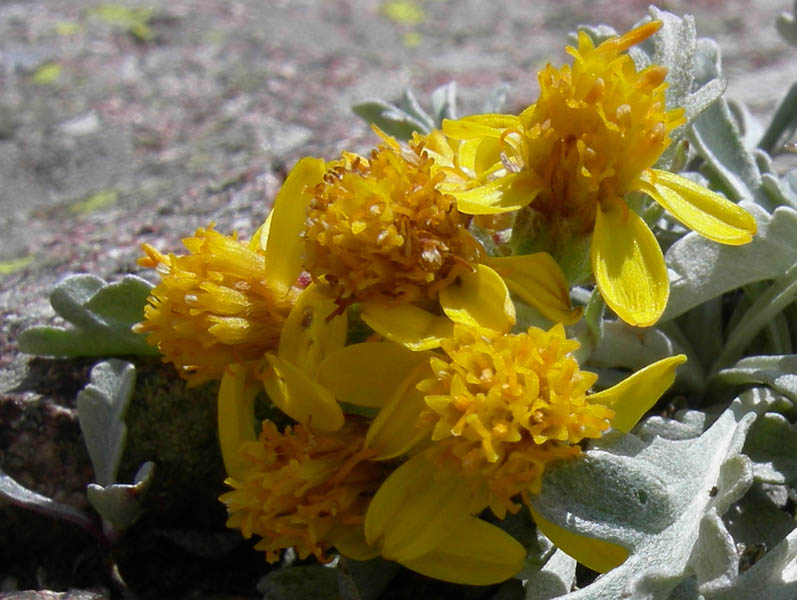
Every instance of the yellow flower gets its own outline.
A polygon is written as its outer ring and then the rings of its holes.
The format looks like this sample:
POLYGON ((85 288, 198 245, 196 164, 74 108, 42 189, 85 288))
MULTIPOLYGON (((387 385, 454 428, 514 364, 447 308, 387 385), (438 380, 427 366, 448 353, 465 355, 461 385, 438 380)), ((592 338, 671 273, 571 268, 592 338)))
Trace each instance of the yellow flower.
MULTIPOLYGON (((317 432, 302 424, 279 433, 271 422, 265 422, 259 436, 255 435, 252 402, 257 386, 240 377, 235 366, 224 375, 219 395, 219 440, 231 490, 221 497, 229 512, 228 526, 240 530, 245 537, 256 535, 262 537, 256 548, 267 551, 267 560, 274 561, 282 549, 294 547, 302 559, 311 554, 324 561, 332 546, 343 555, 358 560, 365 560, 381 554, 419 572, 444 580, 475 585, 486 585, 504 580, 520 570, 526 550, 508 534, 462 510, 450 512, 456 519, 456 527, 452 527, 445 511, 439 519, 426 519, 427 533, 417 536, 418 524, 411 517, 400 527, 414 539, 413 547, 396 552, 394 547, 366 541, 363 521, 371 498, 390 473, 394 463, 380 459, 395 449, 395 427, 388 423, 367 425, 360 417, 349 416, 344 425, 334 432, 317 432)), ((457 481, 448 481, 442 487, 426 486, 420 492, 430 506, 444 505, 433 499, 466 499, 462 494, 448 495, 449 491, 458 489, 457 481)), ((392 344, 415 357, 421 355, 392 344)))
POLYGON ((540 97, 517 117, 509 115, 483 115, 443 123, 443 133, 463 144, 466 157, 476 157, 451 166, 440 189, 456 197, 459 210, 469 213, 499 213, 528 206, 524 215, 530 247, 549 247, 570 273, 580 275, 580 259, 572 256, 591 234, 590 263, 598 288, 609 306, 626 322, 640 326, 653 324, 664 311, 669 293, 667 271, 659 245, 645 222, 627 206, 624 196, 631 192, 642 192, 652 198, 686 226, 715 241, 735 245, 748 243, 757 229, 754 217, 723 197, 683 177, 652 167, 670 143, 670 131, 684 123, 683 110, 665 108, 666 69, 656 64, 638 71, 625 50, 654 34, 662 24, 653 21, 595 47, 586 33, 580 32, 578 48, 567 47, 575 62, 557 69, 549 65, 539 73, 540 97))
POLYGON ((433 160, 418 148, 406 148, 387 136, 369 159, 348 153, 319 172, 319 161, 311 171, 303 167, 308 163, 296 165, 305 172, 295 176, 296 181, 307 180, 301 193, 276 201, 273 226, 287 245, 295 246, 297 238, 304 241, 298 262, 307 270, 318 287, 335 300, 340 314, 350 303, 360 302, 362 319, 382 336, 417 350, 434 347, 451 333, 452 321, 504 329, 515 323, 515 309, 508 292, 512 291, 553 320, 573 322, 580 316, 580 310, 571 309, 566 281, 555 262, 545 253, 512 257, 488 257, 484 249, 468 230, 468 218, 455 209, 453 198, 435 189, 442 176, 432 176, 433 160), (299 218, 305 208, 305 219, 299 218))
POLYGON ((381 401, 393 424, 383 424, 381 411, 370 428, 382 435, 382 428, 389 428, 393 442, 388 446, 366 442, 381 458, 395 456, 396 449, 414 455, 387 479, 372 501, 365 519, 365 541, 382 546, 384 555, 405 558, 434 546, 466 517, 489 507, 500 518, 521 508, 514 500, 520 498, 526 505, 539 490, 545 466, 553 461, 579 455, 583 440, 600 437, 610 426, 627 432, 674 381, 675 368, 686 360, 683 355, 663 359, 639 371, 609 389, 593 394, 588 393, 598 376, 580 369, 572 353, 579 343, 567 339, 561 323, 546 331, 531 327, 526 333, 512 334, 456 324, 453 337, 443 341, 440 352, 413 353, 386 342, 354 344, 332 354, 321 364, 319 378, 340 400, 373 406, 381 401), (423 534, 407 532, 412 527, 423 528, 423 534), (391 364, 379 370, 376 364, 391 364))
POLYGON ((503 517, 506 509, 517 510, 511 499, 521 494, 538 493, 545 463, 577 454, 583 439, 600 437, 609 427, 615 412, 606 406, 588 401, 587 392, 597 380, 597 375, 581 370, 571 353, 579 347, 578 342, 566 339, 561 323, 548 332, 532 327, 525 334, 510 335, 483 329, 455 327, 454 337, 443 342, 444 357, 431 357, 430 364, 433 375, 419 382, 417 388, 425 393, 426 408, 419 417, 421 421, 431 420, 434 424, 432 440, 446 440, 444 455, 438 454, 437 460, 453 462, 466 478, 476 475, 489 483, 491 507, 499 517, 503 517))
POLYGON ((181 376, 188 380, 189 385, 197 385, 212 379, 220 379, 226 366, 231 363, 243 363, 253 367, 262 360, 267 351, 276 348, 284 323, 295 300, 296 293, 280 294, 266 281, 264 256, 257 237, 247 245, 233 236, 223 236, 211 227, 199 228, 193 236, 182 240, 190 254, 184 256, 164 255, 148 244, 143 246, 147 256, 139 260, 140 265, 156 269, 162 279, 150 294, 149 303, 145 308, 145 320, 135 326, 135 331, 148 334, 147 341, 163 354, 163 360, 174 364, 181 376))
MULTIPOLYGON (((222 379, 222 389, 236 389, 249 407, 255 391, 263 386, 274 404, 299 423, 323 431, 334 431, 344 423, 342 410, 333 397, 313 382, 319 363, 326 354, 343 346, 348 322, 345 315, 328 318, 336 307, 329 299, 317 293, 312 284, 301 291, 296 285, 299 274, 296 257, 278 234, 272 235, 273 214, 269 216, 247 245, 232 236, 223 236, 211 228, 198 230, 195 237, 183 240, 191 254, 179 257, 163 255, 149 245, 144 247, 148 256, 139 261, 141 265, 157 268, 163 280, 153 291, 145 311, 145 320, 136 326, 137 331, 149 333, 148 341, 159 348, 167 362, 172 362, 192 386, 210 379, 222 379)), ((301 193, 295 175, 314 170, 317 164, 306 159, 286 181, 277 198, 285 207, 285 198, 301 193)))
POLYGON ((456 210, 453 198, 434 189, 437 181, 430 176, 432 161, 419 156, 390 138, 367 159, 347 153, 339 163, 329 168, 308 209, 307 224, 303 233, 305 241, 305 267, 316 281, 320 281, 341 306, 366 300, 402 303, 409 303, 437 296, 437 292, 452 282, 460 272, 473 271, 473 265, 482 262, 486 250, 467 230, 467 217, 456 210))
POLYGON ((238 473, 229 477, 225 483, 234 489, 220 497, 229 512, 228 527, 239 529, 246 538, 256 535, 263 538, 254 548, 265 551, 269 562, 277 561, 282 550, 293 546, 301 560, 312 554, 324 563, 328 561, 327 550, 339 543, 345 547, 349 539, 364 538, 361 532, 366 509, 375 491, 385 478, 388 471, 387 464, 366 460, 374 451, 363 450, 365 424, 351 421, 334 433, 317 434, 300 424, 281 433, 271 421, 264 421, 258 440, 245 442, 240 447, 241 467, 238 473))

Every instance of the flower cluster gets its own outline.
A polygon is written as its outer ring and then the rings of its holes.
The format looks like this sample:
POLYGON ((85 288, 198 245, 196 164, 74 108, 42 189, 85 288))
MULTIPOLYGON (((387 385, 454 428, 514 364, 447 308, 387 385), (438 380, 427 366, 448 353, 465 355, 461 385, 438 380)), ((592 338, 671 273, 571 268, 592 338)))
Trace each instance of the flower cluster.
MULTIPOLYGON (((755 234, 756 221, 736 204, 682 176, 654 167, 683 120, 683 109, 666 105, 666 68, 654 65, 638 70, 625 51, 654 34, 661 25, 653 21, 597 46, 582 32, 571 65, 540 71, 540 99, 517 115, 479 115, 443 123, 442 129, 401 143, 377 130, 382 142, 366 157, 346 152, 336 161, 303 158, 287 177, 268 219, 248 244, 202 228, 185 241, 189 256, 165 256, 148 246, 142 265, 156 268, 162 277, 139 328, 191 384, 219 379, 219 439, 231 490, 220 497, 229 512, 229 526, 260 538, 257 546, 273 562, 286 547, 327 561, 330 550, 359 560, 381 555, 427 575, 454 582, 484 584, 505 580, 521 569, 526 550, 507 533, 478 516, 489 509, 498 520, 531 504, 550 462, 578 457, 585 443, 612 429, 627 432, 672 384, 683 355, 664 358, 597 392, 598 375, 582 369, 575 355, 581 345, 565 327, 578 323, 583 309, 570 303, 572 285, 594 285, 617 317, 633 325, 651 325, 661 316, 668 299, 667 271, 657 239, 626 197, 634 191, 646 194, 684 224, 718 243, 743 244, 755 234), (296 424, 280 429, 272 422, 255 423, 254 398, 262 392, 296 424)), ((537 525, 568 552, 615 557, 589 566, 603 571, 623 561, 628 552, 601 541, 557 536, 556 527, 538 516, 537 525)))

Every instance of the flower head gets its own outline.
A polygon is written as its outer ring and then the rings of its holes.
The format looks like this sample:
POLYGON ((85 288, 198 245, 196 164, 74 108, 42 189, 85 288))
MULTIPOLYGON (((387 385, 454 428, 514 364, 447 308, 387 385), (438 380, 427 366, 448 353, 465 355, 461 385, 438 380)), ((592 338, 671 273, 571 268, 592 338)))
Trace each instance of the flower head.
POLYGON ((484 256, 484 249, 466 229, 468 217, 457 210, 452 197, 437 191, 436 186, 442 177, 431 177, 432 160, 388 138, 367 158, 345 153, 343 159, 328 170, 309 205, 305 230, 305 267, 317 282, 326 287, 341 305, 364 300, 377 300, 406 303, 436 297, 438 290, 451 282, 458 272, 468 270, 484 256))
POLYGON ((444 123, 443 132, 468 147, 470 155, 481 157, 471 167, 450 171, 441 189, 455 196, 461 212, 497 213, 526 207, 516 223, 516 232, 530 249, 544 248, 552 252, 574 281, 584 279, 584 249, 589 247, 589 267, 606 302, 621 318, 633 325, 654 324, 666 306, 670 288, 661 248, 646 223, 626 205, 625 194, 642 191, 669 211, 677 219, 708 238, 729 245, 749 242, 757 227, 751 215, 723 197, 687 179, 652 167, 671 142, 670 133, 685 121, 683 108, 666 108, 666 68, 654 64, 639 71, 625 51, 655 33, 662 23, 654 21, 595 46, 585 32, 579 34, 578 48, 567 48, 575 62, 557 69, 549 65, 539 73, 540 99, 516 117, 509 115, 482 115, 444 123))
POLYGON ((320 290, 335 300, 339 314, 351 303, 359 302, 361 318, 380 335, 418 351, 438 346, 441 339, 451 335, 453 322, 476 324, 496 329, 510 328, 515 322, 515 308, 510 296, 510 289, 550 318, 570 323, 580 318, 580 309, 572 310, 565 278, 554 261, 545 253, 513 257, 488 257, 482 245, 467 229, 469 217, 457 210, 452 197, 436 189, 444 175, 435 169, 433 156, 424 151, 423 140, 409 148, 384 135, 383 143, 367 158, 347 153, 339 160, 322 167, 319 162, 300 161, 285 183, 294 193, 277 195, 272 229, 281 241, 291 247, 303 239, 303 251, 289 250, 298 266, 307 270, 320 290))
POLYGON ((622 52, 649 37, 661 24, 654 21, 595 47, 586 32, 579 32, 579 47, 566 49, 574 58, 574 64, 556 68, 549 64, 538 75, 541 91, 537 102, 520 115, 524 135, 523 157, 508 157, 511 162, 523 162, 547 184, 534 199, 534 209, 549 217, 554 225, 561 219, 575 221, 584 232, 591 232, 595 225, 596 211, 600 204, 618 202, 627 191, 634 189, 641 173, 652 166, 670 143, 669 133, 684 122, 682 108, 667 110, 665 97, 667 69, 654 64, 638 71, 631 58, 622 52))
POLYGON ((502 514, 506 507, 513 508, 511 498, 521 494, 538 493, 546 462, 578 454, 582 440, 600 437, 609 427, 615 411, 604 405, 591 402, 587 393, 597 379, 597 375, 581 370, 572 353, 579 345, 577 341, 566 339, 563 326, 557 325, 548 332, 534 327, 522 334, 508 334, 481 329, 456 326, 453 337, 441 345, 447 356, 430 358, 433 375, 417 384, 418 389, 426 393, 426 407, 419 419, 435 421, 432 440, 444 440, 437 460, 454 464, 467 478, 475 476, 488 483, 491 495, 497 499, 496 512, 502 514))
POLYGON ((325 562, 327 550, 341 540, 357 536, 361 529, 368 503, 387 473, 385 464, 366 460, 374 451, 363 450, 364 428, 361 423, 348 423, 338 432, 321 434, 312 432, 301 424, 280 433, 272 422, 265 421, 257 441, 245 441, 240 445, 241 473, 225 480, 233 489, 220 497, 229 512, 228 527, 239 529, 246 538, 256 535, 262 538, 255 547, 266 552, 267 561, 277 561, 281 550, 293 547, 302 560, 311 554, 325 562))
POLYGON ((579 343, 568 339, 561 323, 546 331, 532 327, 518 334, 456 324, 453 336, 443 341, 439 350, 417 353, 388 342, 352 344, 328 356, 321 365, 319 379, 340 400, 365 406, 382 405, 366 436, 366 445, 377 452, 376 458, 393 458, 402 453, 411 457, 389 476, 374 496, 365 518, 365 538, 369 544, 382 546, 384 556, 405 562, 422 555, 459 528, 466 518, 488 507, 500 518, 526 504, 540 491, 542 475, 550 462, 579 455, 583 441, 602 436, 610 427, 627 433, 674 381, 676 367, 687 359, 683 354, 663 359, 640 370, 608 389, 590 393, 597 375, 581 370, 573 354, 579 343), (374 439, 389 435, 390 441, 374 439))
POLYGON ((276 347, 279 340, 283 324, 294 302, 295 294, 279 295, 266 282, 263 252, 256 243, 246 244, 231 236, 222 235, 211 227, 197 229, 194 236, 182 240, 190 254, 181 256, 165 255, 148 245, 144 245, 145 257, 138 261, 143 266, 156 269, 163 279, 151 292, 145 311, 145 320, 134 327, 136 331, 148 334, 148 343, 159 348, 165 362, 171 362, 192 386, 208 380, 220 378, 229 363, 255 363, 263 359, 265 352, 276 347))
MULTIPOLYGON (((395 463, 380 459, 380 454, 395 446, 394 427, 381 427, 352 415, 333 432, 319 432, 302 423, 280 433, 272 422, 265 422, 259 436, 254 431, 253 398, 257 388, 240 375, 241 368, 235 365, 224 374, 219 395, 219 440, 231 490, 220 498, 229 510, 228 526, 240 529, 244 536, 258 535, 263 538, 256 547, 267 552, 267 560, 275 561, 283 548, 294 547, 302 558, 311 554, 324 561, 326 550, 333 546, 342 555, 358 560, 366 560, 381 554, 417 571, 445 580, 480 585, 502 581, 520 569, 525 553, 523 547, 509 535, 496 527, 460 511, 452 512, 458 528, 452 529, 448 520, 436 523, 431 536, 417 536, 411 523, 404 529, 404 541, 411 540, 410 549, 404 543, 397 554, 395 546, 368 541, 364 527, 365 514, 373 496, 393 470, 395 463), (470 567, 464 571, 459 567, 464 564, 470 567)), ((425 495, 446 495, 447 488, 425 487, 425 495)), ((425 353, 413 353, 397 345, 392 346, 413 356, 423 358, 425 353)))

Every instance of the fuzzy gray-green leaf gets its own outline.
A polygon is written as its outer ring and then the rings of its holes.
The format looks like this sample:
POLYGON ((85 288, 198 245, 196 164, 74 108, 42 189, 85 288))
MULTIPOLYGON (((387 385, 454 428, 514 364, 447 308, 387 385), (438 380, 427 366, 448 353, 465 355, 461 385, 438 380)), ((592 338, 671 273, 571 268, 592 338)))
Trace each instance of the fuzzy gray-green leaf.
POLYGON ((422 106, 411 89, 407 88, 402 92, 401 105, 401 109, 406 113, 425 126, 425 130, 420 133, 428 132, 435 127, 435 122, 434 117, 430 115, 422 106))
POLYGON ((510 86, 506 83, 501 83, 492 89, 488 94, 482 106, 482 113, 501 113, 505 105, 508 91, 510 86))
POLYGON ((130 324, 134 324, 142 320, 143 316, 142 309, 146 303, 152 288, 147 282, 140 278, 129 275, 118 281, 105 284, 92 295, 84 305, 86 309, 102 318, 105 324, 118 326, 122 328, 129 328, 130 324))
POLYGON ((434 123, 436 127, 439 127, 444 119, 457 119, 457 87, 456 82, 452 81, 435 89, 431 96, 434 123))
POLYGON ((745 453, 749 455, 754 463, 754 472, 757 478, 768 483, 779 484, 791 484, 797 481, 797 426, 790 424, 786 418, 776 413, 766 413, 759 418, 750 433, 745 446, 745 453))
POLYGON ((87 274, 77 274, 64 279, 56 285, 50 296, 50 302, 55 312, 65 320, 83 328, 90 328, 101 325, 100 319, 85 309, 85 305, 91 298, 96 293, 107 283, 103 279, 87 274))
POLYGON ((548 600, 559 597, 569 592, 575 580, 577 563, 572 557, 557 549, 550 557, 541 570, 531 576, 525 583, 525 600, 548 600))
POLYGON ((757 384, 767 385, 776 391, 790 398, 793 402, 797 403, 797 355, 775 355, 757 356, 744 358, 729 368, 719 371, 716 377, 716 383, 735 386, 757 384))
POLYGON ((71 506, 56 501, 27 488, 20 484, 0 468, 0 499, 20 507, 51 517, 75 523, 90 532, 94 532, 94 524, 87 514, 71 506))
POLYGON ((632 435, 608 437, 603 450, 588 450, 585 455, 593 457, 592 463, 582 459, 557 463, 546 469, 541 493, 533 500, 534 507, 548 519, 577 533, 618 543, 632 550, 628 560, 587 587, 562 597, 571 600, 615 600, 622 597, 633 598, 667 599, 680 582, 696 573, 697 590, 709 592, 731 583, 738 556, 719 517, 729 506, 740 498, 753 482, 750 461, 740 453, 754 416, 737 400, 698 438, 683 440, 668 440, 658 437, 646 444, 632 435), (615 500, 601 488, 623 486, 627 480, 633 482, 625 489, 629 497, 613 506, 597 506, 595 502, 615 500), (607 480, 606 474, 620 473, 632 463, 638 463, 635 474, 607 480), (594 469, 594 461, 614 463, 613 469, 594 469), (645 517, 652 507, 657 517, 651 521, 645 517), (620 506, 632 509, 635 514, 624 513, 620 506), (643 470, 651 475, 638 477, 643 470), (721 547, 713 543, 722 538, 721 547), (648 489, 651 495, 639 496, 648 489), (561 475, 567 469, 567 478, 561 475))
POLYGON ((706 161, 709 172, 718 178, 722 185, 722 190, 734 201, 761 199, 758 191, 761 186, 761 176, 752 154, 745 148, 734 120, 727 104, 723 99, 706 109, 695 122, 691 131, 690 139, 700 154, 706 161))
POLYGON ((138 470, 133 485, 116 483, 105 486, 90 483, 87 489, 87 498, 94 508, 111 527, 117 532, 121 532, 129 528, 141 515, 143 498, 152 483, 155 466, 153 462, 147 462, 138 470))
POLYGON ((430 130, 427 125, 399 108, 381 100, 376 99, 363 102, 352 106, 352 111, 367 122, 375 125, 387 134, 402 140, 408 140, 414 132, 426 133, 430 130))
POLYGON ((126 440, 127 430, 124 420, 126 410, 133 393, 135 382, 135 367, 130 363, 114 359, 98 363, 91 371, 91 383, 78 393, 77 404, 79 421, 84 438, 95 472, 96 482, 101 486, 108 486, 115 483, 117 471, 126 440))
POLYGON ((709 600, 748 600, 752 598, 764 597, 768 600, 793 600, 797 595, 797 530, 794 530, 774 548, 766 553, 764 557, 740 576, 736 584, 731 588, 711 596, 709 600), (761 595, 765 590, 765 596, 761 595))
MULTIPOLYGON (((667 106, 672 109, 683 107, 685 111, 686 126, 691 124, 700 114, 721 97, 726 88, 726 82, 720 77, 719 70, 711 76, 697 80, 699 73, 697 67, 699 45, 697 39, 694 18, 690 15, 680 17, 652 6, 650 10, 651 18, 662 21, 662 27, 653 39, 654 47, 652 63, 665 66, 668 70, 667 106)), ((672 136, 677 139, 683 135, 683 127, 672 136)))
POLYGON ((756 218, 758 230, 750 243, 740 246, 728 246, 715 243, 693 232, 686 235, 671 246, 665 256, 670 278, 670 297, 662 321, 671 319, 709 299, 752 282, 780 277, 797 262, 797 211, 787 207, 779 207, 771 215, 755 204, 746 203, 742 206, 756 218))
MULTIPOLYGON (((752 153, 745 147, 737 124, 727 102, 720 97, 695 120, 690 131, 690 139, 707 164, 707 171, 718 180, 723 190, 733 201, 754 200, 767 208, 767 200, 761 189, 761 175, 752 153)), ((699 39, 697 45, 695 80, 697 84, 704 85, 721 77, 720 56, 719 46, 711 39, 699 39)))
POLYGON ((144 319, 144 307, 152 287, 147 281, 133 275, 128 275, 118 282, 108 283, 99 278, 89 275, 73 275, 58 283, 51 294, 51 303, 57 314, 70 323, 69 327, 45 326, 34 326, 23 331, 17 340, 21 351, 32 354, 67 357, 130 355, 157 355, 157 350, 147 344, 145 336, 131 331, 132 326, 144 319))
POLYGON ((722 350, 716 358, 710 371, 716 372, 720 369, 729 365, 742 356, 744 350, 758 333, 780 313, 797 299, 797 262, 787 270, 785 274, 778 278, 759 295, 740 320, 730 331, 722 350))
MULTIPOLYGON (((603 368, 619 367, 635 371, 661 359, 681 353, 691 354, 691 349, 686 347, 659 329, 652 327, 643 329, 630 326, 619 320, 611 321, 602 321, 601 336, 589 359, 590 365, 603 368)), ((704 376, 698 361, 688 361, 679 369, 678 378, 687 386, 697 389, 702 388, 704 376)))

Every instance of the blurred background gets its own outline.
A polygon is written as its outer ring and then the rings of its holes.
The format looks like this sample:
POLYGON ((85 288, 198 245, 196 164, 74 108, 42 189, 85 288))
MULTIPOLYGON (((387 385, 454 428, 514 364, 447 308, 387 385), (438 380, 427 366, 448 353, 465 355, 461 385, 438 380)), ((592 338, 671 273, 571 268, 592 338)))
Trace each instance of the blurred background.
MULTIPOLYGON (((90 271, 106 277, 133 270, 141 240, 172 250, 194 228, 214 219, 222 230, 235 229, 248 236, 262 218, 287 169, 303 154, 333 157, 342 149, 366 150, 374 139, 364 124, 350 112, 350 105, 372 96, 395 101, 405 86, 411 86, 423 101, 436 86, 456 79, 463 101, 462 112, 477 112, 489 91, 504 81, 510 85, 506 109, 516 111, 535 100, 535 72, 547 62, 564 63, 567 34, 581 24, 606 23, 623 32, 648 13, 646 0, 545 1, 421 0, 256 0, 183 0, 142 3, 104 3, 92 0, 0 2, 0 268, 6 286, 36 270, 56 277, 67 271, 90 271)), ((766 115, 785 91, 784 84, 797 74, 795 55, 775 33, 774 18, 792 6, 790 0, 673 0, 659 8, 695 15, 699 35, 716 38, 722 49, 730 96, 746 101, 754 113, 766 115)))

